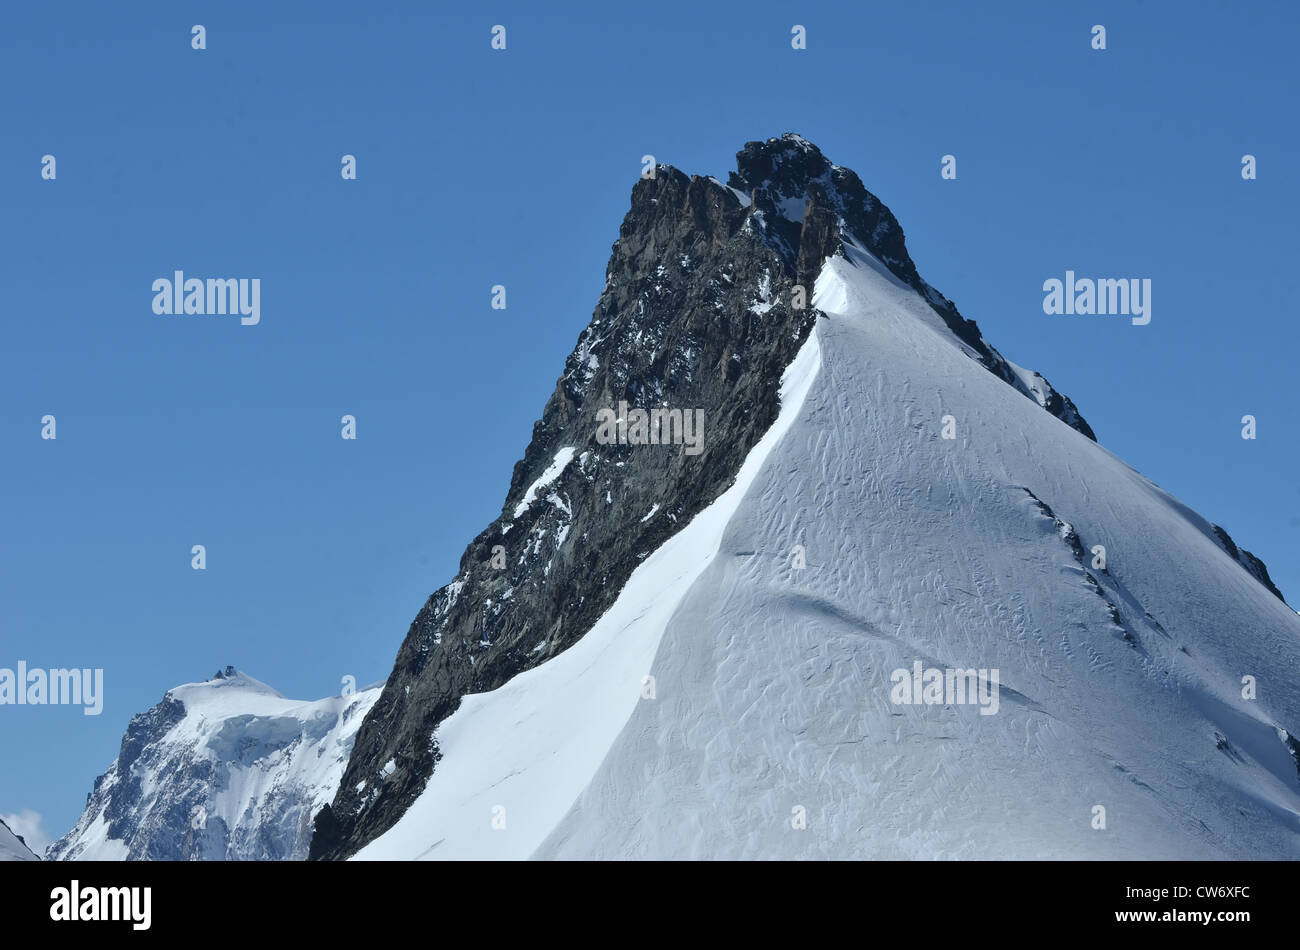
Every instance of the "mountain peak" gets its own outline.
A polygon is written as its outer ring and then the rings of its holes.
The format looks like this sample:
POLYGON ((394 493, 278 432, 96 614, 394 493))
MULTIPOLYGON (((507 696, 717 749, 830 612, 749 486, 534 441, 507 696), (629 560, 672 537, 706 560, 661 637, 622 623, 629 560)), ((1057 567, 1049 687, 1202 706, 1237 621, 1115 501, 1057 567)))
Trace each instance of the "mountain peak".
POLYGON ((382 694, 365 716, 335 798, 317 814, 309 856, 320 859, 648 858, 1189 857, 1297 854, 1288 818, 1298 810, 1295 729, 1300 695, 1283 676, 1248 702, 1234 690, 1241 670, 1295 667, 1296 615, 1261 587, 1266 573, 1226 538, 1096 444, 1074 406, 1041 376, 1006 360, 915 270, 895 216, 857 178, 799 135, 746 144, 727 183, 660 165, 636 183, 590 324, 582 331, 512 477, 500 514, 467 547, 456 576, 416 613, 382 694), (1134 834, 1098 835, 1088 819, 1098 799, 1133 824, 1134 834), (671 412, 698 419, 696 453, 671 434, 671 412), (844 789, 871 789, 869 815, 845 798, 844 789), (922 695, 934 673, 962 691, 922 695), (499 834, 487 816, 508 814, 510 834, 499 834), (1210 817, 1192 828, 1180 814, 1210 817))
MULTIPOLYGON (((736 156, 737 168, 730 176, 728 186, 750 195, 755 212, 763 216, 778 243, 789 251, 799 247, 799 233, 808 217, 820 213, 830 216, 840 239, 849 239, 875 255, 900 279, 912 286, 919 279, 905 245, 898 221, 875 195, 871 194, 853 171, 830 162, 816 145, 794 132, 779 137, 748 142, 736 156)), ((839 241, 825 250, 832 254, 841 247, 839 241)))
POLYGON ((316 858, 346 858, 387 832, 423 791, 444 753, 441 726, 467 696, 488 693, 569 649, 596 627, 638 567, 736 484, 745 461, 775 424, 782 407, 781 389, 817 324, 841 319, 814 301, 823 271, 841 265, 877 272, 908 299, 909 313, 960 353, 1091 439, 1091 432, 1068 401, 1035 374, 1018 374, 944 298, 921 280, 907 253, 899 223, 852 171, 832 163, 807 138, 790 134, 744 145, 728 183, 661 164, 637 181, 605 271, 605 285, 514 470, 500 515, 467 546, 455 579, 429 597, 409 628, 383 692, 366 717, 335 799, 318 816, 310 854, 316 858), (671 429, 672 413, 698 422, 690 450, 684 428, 671 429), (609 419, 623 419, 622 434, 611 438, 609 419), (646 442, 637 435, 637 415, 647 419, 646 442))
POLYGON ((51 858, 109 860, 132 859, 289 859, 306 857, 313 814, 334 795, 359 724, 379 693, 377 686, 313 701, 289 700, 267 685, 229 666, 207 681, 178 686, 167 691, 160 703, 131 718, 114 764, 96 779, 84 812, 77 825, 51 847, 51 858))
POLYGON ((276 699, 284 699, 284 695, 271 686, 228 664, 224 669, 219 669, 212 678, 202 682, 186 684, 172 689, 168 692, 176 697, 192 701, 209 701, 218 694, 213 691, 230 692, 243 692, 259 694, 276 699))
POLYGON ((737 170, 731 175, 733 188, 746 186, 750 189, 775 185, 787 195, 794 195, 797 189, 805 189, 809 182, 824 178, 833 167, 817 146, 795 133, 786 133, 781 136, 761 141, 749 141, 737 155, 737 170))

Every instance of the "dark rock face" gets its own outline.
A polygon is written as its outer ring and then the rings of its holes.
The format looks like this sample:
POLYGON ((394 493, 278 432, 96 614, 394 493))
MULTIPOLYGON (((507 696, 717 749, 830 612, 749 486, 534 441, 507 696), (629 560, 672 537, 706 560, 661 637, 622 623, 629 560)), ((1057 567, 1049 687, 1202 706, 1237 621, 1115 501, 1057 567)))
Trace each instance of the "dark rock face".
POLYGON ((607 280, 590 324, 582 333, 514 471, 501 516, 468 545, 454 581, 428 598, 408 631, 385 689, 362 725, 337 796, 317 817, 310 855, 317 859, 345 859, 392 826, 423 790, 440 757, 434 731, 467 693, 489 691, 574 644, 611 605, 636 566, 732 484, 743 460, 778 415, 780 379, 819 315, 810 308, 814 281, 826 259, 852 239, 922 294, 983 365, 1089 437, 1093 434, 1069 401, 1044 385, 1050 405, 1030 391, 955 307, 921 280, 904 246, 903 231, 887 208, 867 192, 853 172, 833 165, 798 135, 746 144, 728 185, 659 165, 653 179, 638 181, 607 268, 607 280), (704 410, 703 451, 690 455, 679 445, 605 444, 597 438, 600 410, 618 410, 622 401, 630 408, 704 410))
POLYGON ((1300 742, 1293 736, 1288 734, 1285 740, 1289 751, 1296 766, 1298 772, 1300 772, 1300 742))
POLYGON ((1249 573, 1273 594, 1285 603, 1285 597, 1272 581, 1267 568, 1264 562, 1248 551, 1237 546, 1226 530, 1217 525, 1211 526, 1222 548, 1249 573))
MULTIPOLYGON (((159 774, 167 765, 157 744, 185 715, 184 704, 168 694, 155 706, 144 712, 133 715, 123 737, 114 770, 96 777, 93 790, 87 797, 87 809, 102 812, 110 837, 120 840, 129 840, 136 835, 134 805, 143 797, 142 776, 159 774), (117 776, 117 781, 107 781, 112 774, 117 776)), ((130 856, 134 859, 163 860, 176 858, 167 848, 147 845, 130 856)), ((51 846, 51 858, 58 860, 77 856, 68 835, 51 846)), ((186 827, 189 821, 189 802, 178 802, 178 813, 172 816, 176 827, 186 827)), ((211 776, 202 774, 195 779, 200 784, 211 776)), ((142 839, 155 841, 163 837, 142 835, 142 839)), ((196 792, 194 804, 200 800, 196 792)))

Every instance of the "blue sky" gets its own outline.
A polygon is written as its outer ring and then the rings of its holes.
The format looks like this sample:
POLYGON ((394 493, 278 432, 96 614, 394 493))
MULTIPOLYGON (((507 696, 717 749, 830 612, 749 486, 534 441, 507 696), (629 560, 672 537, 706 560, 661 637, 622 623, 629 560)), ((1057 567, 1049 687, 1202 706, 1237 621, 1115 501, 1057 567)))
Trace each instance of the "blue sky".
POLYGON ((453 576, 465 544, 499 512, 514 464, 603 285, 604 268, 645 153, 690 172, 725 178, 743 142, 796 130, 860 177, 901 219, 916 266, 1011 360, 1040 372, 1076 401, 1103 444, 1264 558, 1281 590, 1300 603, 1300 498, 1292 364, 1300 339, 1293 313, 1298 152, 1294 42, 1300 11, 1293 3, 869 4, 718 3, 437 5, 421 3, 84 3, 6 5, 0 15, 0 287, 0 666, 103 667, 107 698, 98 718, 71 708, 0 706, 0 814, 35 809, 55 837, 75 822, 94 778, 113 760, 129 717, 157 702, 168 688, 233 664, 298 699, 337 693, 342 676, 382 680, 422 600, 453 576), (260 277, 262 323, 153 315, 151 282, 179 268, 194 277, 260 277), (1043 315, 1042 281, 1065 273, 1152 279, 1153 321, 1043 315), (190 570, 191 545, 207 546, 207 571, 190 570), (357 416, 357 441, 339 438, 342 414, 357 416), (507 310, 489 308, 491 285, 508 287, 507 310), (1256 155, 1259 180, 1241 180, 1241 156, 1256 155), (956 155, 958 180, 940 179, 941 155, 956 155), (57 441, 39 438, 43 414, 57 416, 57 441), (1239 437, 1244 413, 1258 417, 1258 440, 1239 437), (1107 26, 1107 51, 1090 49, 1092 25, 1107 26), (342 155, 357 156, 357 181, 340 179, 342 155), (507 50, 490 50, 492 25, 507 26, 507 50), (207 50, 191 50, 191 25, 207 27, 207 50), (808 49, 790 49, 792 25, 806 26, 808 49), (41 180, 42 155, 56 156, 57 179, 41 180))

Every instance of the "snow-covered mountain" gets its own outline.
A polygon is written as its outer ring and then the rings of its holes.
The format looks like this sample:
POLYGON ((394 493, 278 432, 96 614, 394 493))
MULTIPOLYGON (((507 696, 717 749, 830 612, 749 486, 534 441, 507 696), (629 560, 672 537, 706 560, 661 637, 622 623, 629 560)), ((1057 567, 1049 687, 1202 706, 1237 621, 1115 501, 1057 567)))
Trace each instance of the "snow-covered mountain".
POLYGON ((379 686, 313 702, 290 701, 270 687, 229 666, 210 680, 169 689, 159 704, 131 719, 116 762, 96 781, 78 825, 50 848, 50 859, 118 860, 129 859, 174 860, 296 859, 306 857, 315 812, 334 796, 357 729, 380 691, 379 686))
POLYGON ((318 817, 312 856, 378 858, 1297 858, 1300 847, 1300 624, 1258 559, 1099 445, 1074 404, 1038 375, 1010 363, 915 270, 896 219, 856 178, 797 135, 746 144, 728 184, 662 167, 636 186, 591 324, 581 336, 512 481, 501 516, 469 546, 455 582, 432 596, 411 627, 385 691, 365 719, 335 801, 318 817), (601 440, 599 412, 664 407, 704 409, 703 452, 601 440), (955 693, 944 671, 970 671, 981 702, 955 693))
POLYGON ((345 857, 389 828, 421 794, 441 755, 438 728, 467 695, 490 691, 570 648, 611 608, 636 567, 724 493, 780 412, 779 384, 818 319, 808 300, 823 262, 838 251, 845 231, 855 234, 919 294, 980 367, 1091 439, 1093 433, 1071 402, 1040 377, 1012 366, 984 341, 976 325, 921 279, 908 255, 899 223, 849 169, 833 165, 805 141, 793 136, 745 146, 728 184, 657 165, 654 176, 638 181, 606 271, 606 284, 514 473, 500 517, 469 544, 454 581, 431 596, 410 627, 386 687, 363 725, 338 797, 319 818, 311 854, 324 858, 345 857), (632 445, 642 433, 625 422, 646 411, 679 414, 693 431, 674 430, 688 445, 632 445), (607 431, 612 416, 621 418, 617 439, 607 431))
POLYGON ((4 821, 0 819, 0 862, 9 861, 35 861, 39 860, 38 856, 29 849, 23 839, 14 833, 4 821))

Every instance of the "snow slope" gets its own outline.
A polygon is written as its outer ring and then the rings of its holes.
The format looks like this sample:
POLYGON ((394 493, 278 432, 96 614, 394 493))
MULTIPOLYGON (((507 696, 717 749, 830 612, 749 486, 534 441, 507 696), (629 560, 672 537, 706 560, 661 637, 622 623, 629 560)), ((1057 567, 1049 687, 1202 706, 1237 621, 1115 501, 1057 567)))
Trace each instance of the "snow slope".
POLYGON ((51 858, 95 860, 155 859, 184 860, 304 859, 315 813, 334 796, 361 720, 380 692, 380 686, 312 702, 291 701, 255 678, 230 668, 211 680, 170 689, 161 704, 131 720, 118 761, 97 781, 86 810, 76 827, 50 849, 51 858))
POLYGON ((771 449, 793 422, 820 363, 816 334, 811 335, 782 379, 782 409, 777 420, 746 459, 732 487, 649 557, 632 574, 615 604, 578 643, 552 660, 523 673, 492 693, 468 696, 437 731, 442 758, 425 791, 393 828, 358 853, 357 859, 476 859, 525 857, 538 846, 584 788, 650 684, 645 682, 661 637, 678 604, 716 555, 722 534, 771 449))
POLYGON ((25 845, 22 839, 15 835, 5 822, 0 821, 0 862, 9 861, 36 861, 40 859, 25 845))
POLYGON ((1300 778, 1293 735, 1300 727, 1300 618, 1220 548, 1208 523, 1112 455, 979 366, 923 299, 868 253, 852 245, 822 268, 813 303, 826 313, 787 377, 781 418, 750 456, 736 485, 644 563, 597 626, 572 649, 490 693, 469 697, 437 732, 444 755, 423 794, 395 827, 357 855, 362 858, 1300 858, 1300 778), (975 705, 895 705, 889 675, 920 660, 927 667, 997 669, 1001 686, 998 712, 983 716, 975 705), (1243 677, 1255 677, 1257 697, 1243 699, 1243 677), (1092 566, 1096 545, 1106 548, 1105 570, 1092 566), (946 415, 952 415, 956 439, 940 436, 946 415), (806 548, 806 568, 794 567, 794 546, 806 548), (646 673, 654 677, 653 699, 642 693, 646 673))

